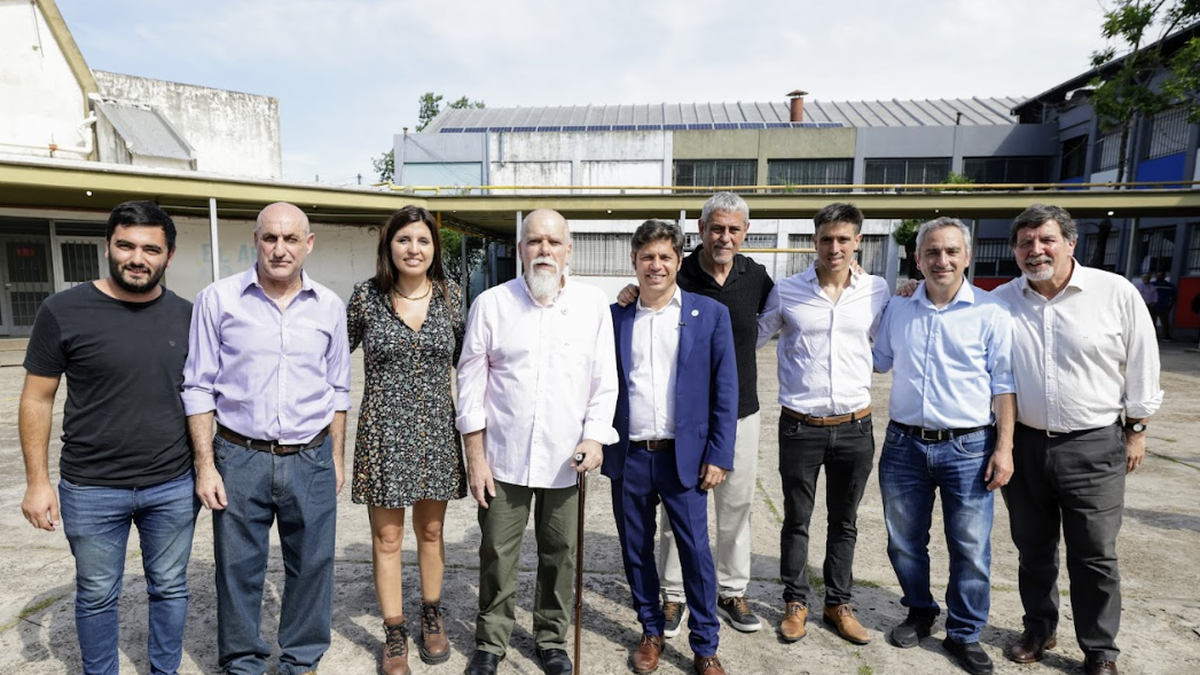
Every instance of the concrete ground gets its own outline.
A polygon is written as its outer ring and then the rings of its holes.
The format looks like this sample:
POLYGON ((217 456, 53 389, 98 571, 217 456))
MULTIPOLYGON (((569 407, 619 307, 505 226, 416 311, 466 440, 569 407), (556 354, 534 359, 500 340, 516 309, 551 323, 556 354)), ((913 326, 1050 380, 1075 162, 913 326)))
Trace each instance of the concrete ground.
MULTIPOLYGON (((1122 673, 1181 674, 1200 672, 1200 414, 1200 356, 1179 345, 1163 345, 1163 378, 1167 401, 1150 425, 1147 462, 1128 482, 1124 527, 1118 543, 1125 589, 1120 666, 1122 673)), ((759 486, 753 519, 753 578, 747 597, 767 626, 756 634, 740 634, 723 624, 720 656, 730 675, 769 673, 848 673, 860 675, 919 672, 925 675, 961 673, 941 647, 941 622, 918 649, 900 650, 887 644, 884 633, 905 616, 896 579, 888 563, 880 497, 874 474, 860 510, 855 592, 858 615, 873 637, 871 644, 859 647, 844 642, 817 620, 809 620, 809 637, 793 645, 780 642, 774 630, 781 618, 778 539, 782 502, 777 465, 775 355, 772 347, 759 352, 763 436, 759 451, 759 486)), ((73 561, 62 533, 33 530, 20 515, 24 484, 16 421, 23 369, 0 368, 0 522, 0 674, 43 675, 79 672, 80 664, 73 619, 73 561)), ((622 569, 606 478, 593 476, 588 489, 582 674, 628 673, 627 657, 639 634, 622 569)), ((371 575, 371 551, 365 508, 351 503, 348 489, 342 492, 339 518, 332 646, 321 664, 323 673, 371 673, 377 670, 382 630, 371 575)), ((1060 644, 1040 665, 1019 666, 1003 659, 1003 652, 1019 636, 1021 608, 1017 590, 1017 556, 1009 537, 1006 509, 996 500, 991 624, 982 636, 985 648, 996 662, 996 673, 1081 673, 1080 652, 1073 639, 1070 595, 1063 586, 1060 644)), ((426 666, 413 658, 413 673, 460 674, 473 650, 473 621, 477 598, 478 531, 473 501, 451 503, 447 516, 445 600, 453 656, 442 666, 426 666)), ((181 673, 216 673, 216 619, 210 514, 201 512, 190 569, 192 594, 181 673)), ((149 674, 146 652, 146 605, 136 539, 130 545, 121 610, 121 667, 125 673, 149 674)), ((500 668, 503 675, 540 673, 533 651, 530 612, 536 561, 530 535, 522 551, 520 606, 509 655, 500 668)), ((283 577, 276 540, 269 568, 262 630, 268 642, 274 644, 283 577)), ((691 657, 685 634, 669 641, 659 673, 690 673, 691 657)), ((414 544, 409 533, 404 548, 408 616, 416 617, 418 584, 414 544)), ((878 376, 874 389, 877 443, 881 445, 891 377, 878 376)), ((932 549, 936 593, 945 591, 947 558, 936 521, 932 549)), ((824 549, 824 509, 819 503, 813 521, 811 558, 819 572, 824 549)), ((355 400, 361 391, 361 362, 356 353, 355 400)), ((61 422, 61 391, 55 422, 61 422)), ((50 460, 57 467, 57 446, 50 460)))

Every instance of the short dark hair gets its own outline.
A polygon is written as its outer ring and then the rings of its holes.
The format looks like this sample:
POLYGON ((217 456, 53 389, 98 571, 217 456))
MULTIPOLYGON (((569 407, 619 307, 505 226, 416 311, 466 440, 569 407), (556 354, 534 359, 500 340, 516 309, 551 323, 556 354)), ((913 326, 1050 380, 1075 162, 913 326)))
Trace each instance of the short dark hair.
POLYGON ((645 244, 659 240, 669 240, 677 256, 681 258, 683 249, 683 234, 677 226, 665 221, 652 219, 646 221, 636 229, 631 241, 631 252, 636 254, 645 244))
POLYGON ((399 272, 392 258, 391 251, 391 241, 399 230, 413 223, 420 222, 427 226, 431 234, 434 252, 432 260, 426 274, 448 303, 450 298, 442 255, 442 246, 439 229, 432 213, 423 207, 408 205, 393 213, 384 223, 378 239, 375 284, 385 296, 390 293, 399 276, 399 272))
POLYGON ((155 203, 150 201, 127 201, 116 206, 111 212, 106 225, 105 238, 106 242, 110 242, 116 226, 131 226, 162 227, 167 242, 168 251, 175 251, 177 231, 172 218, 159 206, 155 203))
POLYGON ((1078 237, 1076 222, 1066 210, 1057 206, 1041 204, 1033 204, 1024 210, 1012 223, 1010 234, 1010 247, 1016 248, 1019 231, 1026 228, 1037 228, 1048 221, 1053 220, 1060 226, 1061 234, 1067 242, 1075 242, 1078 237))
POLYGON ((814 238, 816 233, 822 226, 840 223, 848 223, 854 226, 855 234, 860 234, 864 218, 861 210, 852 204, 846 203, 832 203, 821 209, 814 218, 814 238))

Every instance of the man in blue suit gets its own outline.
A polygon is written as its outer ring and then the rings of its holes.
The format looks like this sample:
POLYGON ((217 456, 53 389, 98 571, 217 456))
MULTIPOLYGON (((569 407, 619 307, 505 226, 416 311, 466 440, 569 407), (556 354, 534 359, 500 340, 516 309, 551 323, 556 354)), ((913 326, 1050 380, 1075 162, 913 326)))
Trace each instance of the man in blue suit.
POLYGON ((662 501, 679 545, 689 611, 690 642, 695 654, 694 667, 697 675, 725 675, 717 654, 719 626, 716 613, 717 586, 707 527, 708 491, 722 482, 733 467, 738 395, 736 364, 728 309, 712 299, 680 291, 676 283, 683 246, 682 232, 670 223, 650 219, 633 235, 631 259, 639 282, 639 301, 628 306, 612 305, 620 388, 614 424, 621 441, 605 448, 602 472, 612 480, 613 504, 626 573, 644 635, 631 658, 633 670, 641 675, 656 670, 662 647, 664 616, 659 600, 659 581, 654 555, 657 504, 662 501))

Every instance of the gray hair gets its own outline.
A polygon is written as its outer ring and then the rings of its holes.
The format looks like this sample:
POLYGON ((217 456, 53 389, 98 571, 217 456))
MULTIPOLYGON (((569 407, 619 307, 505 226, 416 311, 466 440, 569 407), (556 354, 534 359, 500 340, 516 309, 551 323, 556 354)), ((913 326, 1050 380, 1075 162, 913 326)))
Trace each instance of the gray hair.
POLYGON ((1010 234, 1010 247, 1016 248, 1019 231, 1026 228, 1037 228, 1046 222, 1053 220, 1059 225, 1062 235, 1069 244, 1076 241, 1078 237, 1076 222, 1066 210, 1057 206, 1041 204, 1033 204, 1024 210, 1012 223, 1010 234))
POLYGON ((971 230, 959 220, 951 217, 940 217, 924 223, 919 228, 916 239, 916 247, 917 255, 920 256, 924 241, 929 232, 946 227, 957 227, 962 234, 967 251, 971 251, 971 230))
POLYGON ((633 235, 631 242, 631 252, 636 254, 645 244, 659 240, 669 240, 677 256, 682 258, 684 239, 683 234, 677 226, 666 221, 651 219, 639 226, 633 235))
POLYGON ((749 223, 749 207, 743 198, 731 192, 718 192, 708 199, 703 206, 700 218, 701 225, 707 225, 712 214, 718 212, 741 214, 744 224, 749 223))

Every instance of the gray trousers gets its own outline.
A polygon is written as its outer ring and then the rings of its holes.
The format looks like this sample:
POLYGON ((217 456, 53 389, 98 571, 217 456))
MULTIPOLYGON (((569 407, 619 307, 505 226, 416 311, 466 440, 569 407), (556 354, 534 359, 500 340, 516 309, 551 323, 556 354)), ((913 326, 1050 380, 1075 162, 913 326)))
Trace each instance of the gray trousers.
POLYGON ((1115 661, 1119 652, 1115 642, 1120 623, 1121 601, 1116 541, 1121 526, 1126 475, 1126 452, 1124 432, 1117 423, 1099 429, 1050 438, 1045 433, 1017 423, 1014 439, 1014 476, 1002 492, 1009 512, 1012 538, 1019 552, 1019 587, 1024 610, 1024 629, 1043 638, 1056 630, 1059 617, 1059 592, 1058 588, 1060 527, 1065 543, 1076 638, 1087 659, 1115 661))

